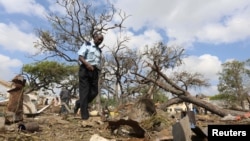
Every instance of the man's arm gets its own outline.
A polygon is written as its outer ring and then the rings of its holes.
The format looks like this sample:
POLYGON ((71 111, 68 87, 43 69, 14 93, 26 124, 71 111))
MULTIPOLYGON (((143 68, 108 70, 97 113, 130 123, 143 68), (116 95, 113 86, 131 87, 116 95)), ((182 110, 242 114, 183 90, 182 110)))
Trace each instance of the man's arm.
POLYGON ((94 69, 94 67, 85 60, 83 56, 79 55, 79 60, 82 64, 86 66, 87 69, 93 71, 94 69))

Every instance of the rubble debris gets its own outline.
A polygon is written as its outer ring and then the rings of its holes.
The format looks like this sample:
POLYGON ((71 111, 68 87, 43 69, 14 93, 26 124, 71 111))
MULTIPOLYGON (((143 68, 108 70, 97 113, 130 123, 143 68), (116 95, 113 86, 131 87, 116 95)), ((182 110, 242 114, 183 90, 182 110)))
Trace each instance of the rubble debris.
POLYGON ((168 129, 164 129, 159 132, 157 132, 153 140, 158 141, 173 141, 173 137, 170 130, 168 129))
POLYGON ((155 114, 156 114, 156 108, 154 102, 150 99, 146 98, 142 98, 140 99, 134 104, 133 105, 131 108, 130 110, 129 108, 128 114, 128 118, 138 122, 140 122, 148 118, 149 118, 155 114))
POLYGON ((81 123, 81 126, 85 128, 86 127, 93 127, 93 123, 92 123, 87 120, 83 120, 81 123))
POLYGON ((96 110, 93 110, 89 112, 90 116, 98 116, 99 114, 100 113, 96 110))
POLYGON ((238 120, 237 116, 234 116, 230 114, 228 114, 228 115, 223 117, 223 118, 220 119, 223 121, 227 121, 238 120))
POLYGON ((198 138, 202 140, 206 140, 208 135, 206 129, 207 128, 202 129, 197 125, 196 121, 197 121, 195 112, 193 111, 188 111, 184 113, 182 113, 182 117, 185 116, 187 116, 189 119, 191 131, 193 131, 193 134, 194 132, 196 136, 192 136, 191 139, 194 138, 198 138))
POLYGON ((39 130, 39 124, 36 122, 29 122, 27 123, 19 123, 18 126, 19 131, 29 132, 33 133, 34 132, 38 132, 39 130))
POLYGON ((203 138, 207 138, 208 136, 208 135, 207 131, 208 133, 207 128, 202 129, 198 126, 193 127, 195 128, 191 128, 191 129, 198 137, 203 138))
POLYGON ((130 126, 133 130, 133 132, 130 132, 129 135, 135 137, 140 138, 144 138, 145 130, 140 126, 138 122, 130 119, 126 120, 125 119, 121 119, 117 121, 108 121, 108 127, 106 128, 111 129, 111 133, 115 133, 113 132, 121 126, 123 125, 127 125, 130 126))
POLYGON ((89 141, 117 141, 114 139, 107 139, 97 134, 93 134, 90 139, 89 141))
POLYGON ((26 81, 21 75, 17 75, 12 81, 14 86, 15 87, 7 91, 10 93, 9 101, 7 105, 7 112, 13 112, 14 114, 15 115, 6 117, 6 123, 9 123, 21 121, 23 120, 23 89, 25 85, 26 81))
POLYGON ((23 108, 24 114, 28 114, 37 113, 37 109, 35 105, 31 100, 29 96, 29 95, 24 94, 23 97, 23 108))
POLYGON ((0 132, 6 131, 5 130, 5 118, 4 117, 0 117, 0 132))
POLYGON ((190 122, 188 121, 190 121, 188 116, 183 117, 179 122, 178 122, 173 125, 173 129, 172 131, 173 137, 175 141, 191 141, 192 132, 191 131, 190 122))

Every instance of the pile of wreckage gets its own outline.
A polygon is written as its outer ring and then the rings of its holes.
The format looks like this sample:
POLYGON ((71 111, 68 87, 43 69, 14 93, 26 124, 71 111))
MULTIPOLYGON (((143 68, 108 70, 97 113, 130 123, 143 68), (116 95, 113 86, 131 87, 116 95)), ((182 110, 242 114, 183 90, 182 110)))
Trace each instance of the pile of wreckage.
POLYGON ((0 117, 1 123, 7 123, 5 124, 18 122, 23 120, 23 116, 26 115, 28 116, 33 115, 34 116, 39 114, 49 107, 49 105, 44 106, 44 107, 39 110, 35 107, 37 106, 32 101, 32 95, 26 94, 24 94, 23 90, 25 86, 26 80, 21 75, 17 75, 12 79, 11 83, 6 81, 0 80, 1 85, 5 85, 4 86, 9 88, 9 90, 7 91, 9 94, 8 98, 1 100, 0 103, 2 105, 6 105, 6 107, 5 111, 1 111, 3 112, 3 117, 0 117))
MULTIPOLYGON (((213 119, 211 115, 197 115, 192 111, 184 111, 179 114, 181 115, 172 116, 174 115, 167 115, 167 113, 156 106, 154 102, 150 99, 142 98, 132 104, 124 105, 112 110, 106 107, 100 113, 97 111, 92 111, 89 115, 97 115, 102 116, 102 121, 107 122, 108 124, 107 129, 109 129, 111 133, 117 135, 117 136, 121 135, 135 138, 139 141, 174 141, 206 141, 208 137, 207 125, 210 123, 223 122, 233 121, 237 121, 245 119, 250 119, 250 113, 245 113, 240 116, 236 116, 230 115, 224 117, 213 119)), ((15 123, 23 120, 23 115, 32 115, 34 116, 39 114, 49 107, 51 105, 46 105, 39 110, 37 110, 33 102, 31 101, 29 96, 23 94, 23 89, 25 85, 25 80, 22 76, 18 75, 12 81, 11 89, 8 91, 10 95, 6 107, 6 111, 4 112, 4 116, 0 117, 0 129, 3 128, 6 123, 15 123)), ((19 128, 25 130, 38 130, 39 126, 38 124, 30 123, 25 124, 19 124, 19 128)), ((90 141, 115 141, 115 139, 108 139, 98 134, 91 135, 90 141)), ((70 114, 72 111, 65 105, 70 114)))

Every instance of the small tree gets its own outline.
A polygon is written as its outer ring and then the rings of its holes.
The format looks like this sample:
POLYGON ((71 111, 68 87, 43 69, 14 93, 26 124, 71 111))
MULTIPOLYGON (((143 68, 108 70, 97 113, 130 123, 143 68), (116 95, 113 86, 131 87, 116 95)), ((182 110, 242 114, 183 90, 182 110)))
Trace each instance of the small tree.
POLYGON ((247 70, 245 67, 245 63, 234 60, 234 61, 224 63, 222 66, 223 67, 222 72, 219 73, 219 79, 218 90, 220 93, 221 94, 225 95, 224 97, 225 99, 230 105, 237 104, 237 103, 241 105, 242 109, 245 110, 245 106, 244 101, 247 100, 248 95, 246 89, 245 80, 247 76, 247 80, 250 77, 246 74, 247 70))
POLYGON ((77 75, 78 71, 78 67, 73 65, 67 65, 63 63, 59 63, 54 61, 42 61, 44 62, 39 62, 31 64, 24 65, 22 69, 22 74, 26 76, 27 80, 27 84, 26 93, 29 93, 33 91, 42 90, 51 90, 55 94, 54 89, 55 87, 59 88, 64 87, 68 87, 71 92, 76 93, 76 90, 78 86, 78 79, 75 79, 79 76, 77 75))

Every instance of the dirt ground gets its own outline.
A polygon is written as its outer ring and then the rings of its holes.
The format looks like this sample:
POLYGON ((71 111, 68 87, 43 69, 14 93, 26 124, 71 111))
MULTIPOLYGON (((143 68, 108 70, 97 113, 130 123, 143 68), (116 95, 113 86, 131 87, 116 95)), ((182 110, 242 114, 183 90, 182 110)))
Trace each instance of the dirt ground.
MULTIPOLYGON (((121 129, 124 131, 116 131, 116 133, 112 133, 108 126, 108 122, 102 121, 101 116, 92 116, 88 121, 88 126, 83 128, 82 123, 79 115, 77 116, 70 114, 64 115, 60 115, 48 108, 40 114, 36 116, 32 117, 28 117, 24 116, 24 121, 17 123, 13 123, 0 128, 0 141, 89 141, 92 136, 96 134, 107 139, 114 139, 117 141, 149 141, 147 137, 154 138, 154 136, 171 136, 172 131, 171 130, 172 125, 176 122, 176 117, 180 116, 176 114, 175 118, 174 118, 161 111, 161 112, 158 111, 157 113, 161 114, 166 121, 167 118, 168 123, 162 128, 159 130, 165 131, 156 135, 156 131, 150 132, 151 131, 146 132, 146 138, 136 138, 126 135, 124 129, 121 129), (25 125, 27 129, 25 130, 20 130, 20 125, 25 125), (118 132, 124 132, 122 134, 118 132)), ((199 127, 205 127, 209 124, 222 123, 219 116, 214 115, 196 115, 196 122, 199 127)), ((223 122, 223 124, 237 123, 236 121, 223 122)), ((146 128, 146 126, 143 127, 146 128)))
POLYGON ((109 130, 106 129, 107 123, 101 121, 100 117, 90 117, 89 122, 90 126, 84 127, 81 124, 81 120, 79 116, 75 116, 71 114, 65 115, 60 115, 53 113, 45 112, 33 117, 25 117, 23 122, 13 123, 14 124, 5 125, 5 129, 2 129, 0 133, 0 141, 89 141, 89 140, 93 134, 98 134, 106 138, 116 138, 111 135, 109 130), (20 125, 24 125, 29 129, 23 130, 19 129, 20 125))
MULTIPOLYGON (((24 116, 24 120, 22 122, 7 124, 6 123, 4 128, 0 129, 0 141, 89 141, 92 136, 96 134, 107 139, 114 139, 117 141, 143 141, 146 139, 132 137, 125 134, 124 133, 128 131, 116 131, 114 134, 109 127, 108 129, 108 122, 102 120, 100 116, 91 116, 88 122, 88 127, 82 127, 82 121, 79 115, 76 116, 72 114, 60 115, 56 112, 48 108, 40 114, 34 117, 30 117, 24 116), (21 125, 26 126, 27 130, 20 130, 21 125)), ((147 135, 152 134, 148 132, 147 135)))

